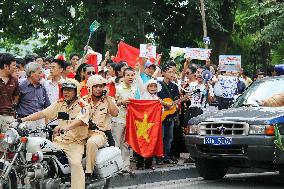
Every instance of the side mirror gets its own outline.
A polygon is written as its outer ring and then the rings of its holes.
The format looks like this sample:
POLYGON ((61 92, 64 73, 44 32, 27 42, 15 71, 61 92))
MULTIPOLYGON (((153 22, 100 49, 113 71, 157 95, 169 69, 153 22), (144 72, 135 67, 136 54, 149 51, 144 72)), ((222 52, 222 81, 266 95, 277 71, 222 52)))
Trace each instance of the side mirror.
POLYGON ((69 120, 69 114, 65 112, 58 112, 58 114, 57 119, 68 120, 69 120))

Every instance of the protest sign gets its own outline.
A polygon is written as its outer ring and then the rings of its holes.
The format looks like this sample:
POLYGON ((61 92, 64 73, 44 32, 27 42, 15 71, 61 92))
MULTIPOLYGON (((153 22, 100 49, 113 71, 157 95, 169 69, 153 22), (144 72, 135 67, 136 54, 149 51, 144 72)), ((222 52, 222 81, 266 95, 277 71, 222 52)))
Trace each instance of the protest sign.
POLYGON ((211 49, 194 48, 186 48, 185 51, 185 58, 188 58, 200 60, 205 60, 209 59, 211 53, 211 49))
POLYGON ((140 55, 139 55, 140 57, 151 58, 156 58, 156 46, 155 46, 151 44, 140 44, 140 55))
POLYGON ((218 80, 219 84, 222 95, 223 98, 234 98, 234 97, 236 93, 237 88, 238 78, 234 76, 220 76, 219 81, 218 80))
POLYGON ((220 55, 219 58, 219 64, 218 68, 220 71, 235 72, 240 72, 241 68, 241 55, 220 55))

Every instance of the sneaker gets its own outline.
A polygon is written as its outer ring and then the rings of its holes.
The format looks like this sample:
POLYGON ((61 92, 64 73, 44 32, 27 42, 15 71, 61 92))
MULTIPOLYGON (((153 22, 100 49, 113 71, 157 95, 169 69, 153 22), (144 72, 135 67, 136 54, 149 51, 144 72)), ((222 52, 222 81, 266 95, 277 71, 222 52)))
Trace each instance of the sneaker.
POLYGON ((178 159, 174 156, 172 156, 171 159, 173 161, 177 163, 178 163, 178 159))
POLYGON ((165 159, 163 162, 166 164, 176 164, 178 163, 170 159, 165 159))
POLYGON ((148 166, 150 167, 145 167, 145 169, 151 170, 155 170, 155 167, 153 166, 148 166))
POLYGON ((156 160, 156 164, 159 165, 163 165, 164 163, 162 159, 161 158, 157 158, 156 160))

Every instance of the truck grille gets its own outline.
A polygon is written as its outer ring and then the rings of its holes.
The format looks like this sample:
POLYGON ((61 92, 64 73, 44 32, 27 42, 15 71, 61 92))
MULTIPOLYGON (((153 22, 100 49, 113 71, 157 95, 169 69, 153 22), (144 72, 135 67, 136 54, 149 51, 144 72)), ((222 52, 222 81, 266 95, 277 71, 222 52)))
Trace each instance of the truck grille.
POLYGON ((249 124, 245 122, 203 122, 199 124, 199 134, 202 135, 248 135, 249 128, 249 124))

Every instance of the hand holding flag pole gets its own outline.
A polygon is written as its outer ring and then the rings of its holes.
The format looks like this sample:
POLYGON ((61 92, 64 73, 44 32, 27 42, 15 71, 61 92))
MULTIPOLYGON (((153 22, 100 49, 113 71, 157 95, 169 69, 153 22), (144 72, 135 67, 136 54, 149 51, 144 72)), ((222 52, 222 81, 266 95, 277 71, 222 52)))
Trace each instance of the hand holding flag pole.
POLYGON ((87 52, 89 43, 92 36, 95 31, 99 28, 101 24, 95 20, 94 20, 90 26, 89 29, 90 30, 89 35, 86 46, 84 48, 84 52, 83 56, 84 58, 87 52))

